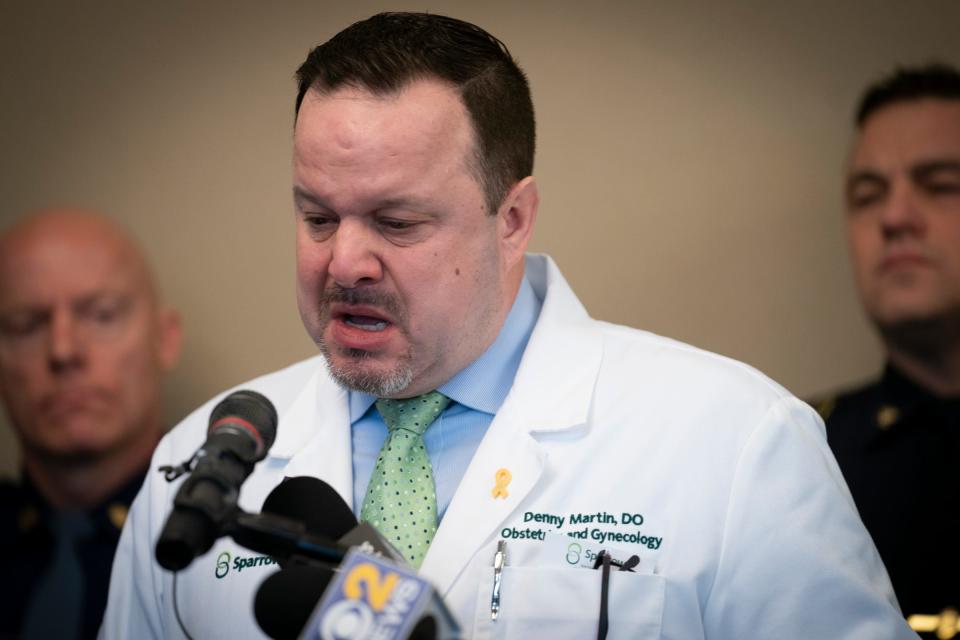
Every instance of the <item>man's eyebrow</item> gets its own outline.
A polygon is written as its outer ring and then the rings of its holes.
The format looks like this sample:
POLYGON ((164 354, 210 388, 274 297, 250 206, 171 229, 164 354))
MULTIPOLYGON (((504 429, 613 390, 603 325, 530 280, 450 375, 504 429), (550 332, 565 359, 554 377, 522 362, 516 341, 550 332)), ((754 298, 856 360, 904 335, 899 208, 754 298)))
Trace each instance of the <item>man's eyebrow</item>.
MULTIPOLYGON (((431 209, 426 202, 415 196, 411 195, 402 195, 395 197, 386 198, 376 203, 375 210, 388 209, 411 209, 422 212, 426 212, 431 209)), ((306 203, 329 210, 327 203, 321 198, 298 186, 293 186, 293 196, 296 203, 306 203)))
POLYGON ((81 296, 73 301, 74 308, 83 308, 93 306, 103 302, 115 303, 121 306, 132 306, 137 297, 135 293, 128 291, 124 291, 112 289, 100 289, 81 296))
MULTIPOLYGON (((90 307, 104 301, 115 302, 123 306, 132 306, 137 299, 137 292, 116 290, 109 288, 100 288, 93 291, 87 292, 69 300, 68 304, 71 309, 90 307)), ((13 303, 0 307, 0 317, 8 316, 25 313, 50 313, 56 305, 47 301, 28 301, 13 303)))
POLYGON ((298 186, 293 186, 293 197, 296 202, 307 202, 321 207, 325 205, 320 198, 298 186))
POLYGON ((944 172, 960 174, 960 158, 938 158, 920 162, 913 166, 910 171, 911 177, 917 180, 928 178, 933 174, 944 172))
POLYGON ((399 196, 401 197, 388 198, 383 200, 378 203, 378 209, 398 209, 402 208, 406 209, 423 210, 427 208, 426 203, 413 196, 399 196))

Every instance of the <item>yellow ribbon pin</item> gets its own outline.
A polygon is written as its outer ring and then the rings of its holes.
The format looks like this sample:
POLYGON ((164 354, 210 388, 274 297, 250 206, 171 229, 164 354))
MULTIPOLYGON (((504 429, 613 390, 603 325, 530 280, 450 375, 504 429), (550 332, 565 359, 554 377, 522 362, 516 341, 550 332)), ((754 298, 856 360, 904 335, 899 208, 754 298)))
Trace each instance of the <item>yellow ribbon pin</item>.
POLYGON ((495 475, 495 486, 492 491, 493 498, 507 498, 509 494, 506 489, 512 479, 512 474, 505 468, 500 468, 495 475))

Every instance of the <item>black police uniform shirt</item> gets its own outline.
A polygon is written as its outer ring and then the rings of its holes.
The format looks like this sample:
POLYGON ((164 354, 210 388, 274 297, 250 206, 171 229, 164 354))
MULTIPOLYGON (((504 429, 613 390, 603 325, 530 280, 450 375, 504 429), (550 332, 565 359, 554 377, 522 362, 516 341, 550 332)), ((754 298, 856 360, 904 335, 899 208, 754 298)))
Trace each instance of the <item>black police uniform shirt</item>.
MULTIPOLYGON (((56 552, 57 542, 52 530, 57 513, 40 495, 24 473, 19 484, 8 482, 0 483, 0 546, 3 550, 3 579, 0 584, 0 639, 20 638, 25 631, 26 618, 46 572, 50 570, 56 552)), ((85 531, 73 547, 83 587, 78 595, 79 632, 74 636, 83 640, 96 638, 106 603, 113 557, 128 510, 143 481, 145 469, 96 508, 83 513, 85 531)), ((51 617, 61 613, 50 610, 51 617)))
MULTIPOLYGON (((960 450, 960 398, 939 398, 924 390, 889 365, 878 382, 814 403, 826 423, 828 442, 837 459, 866 527, 870 532, 889 573, 896 594, 904 615, 920 614, 953 616, 960 607, 960 450)), ((956 633, 955 623, 943 618, 956 633)))

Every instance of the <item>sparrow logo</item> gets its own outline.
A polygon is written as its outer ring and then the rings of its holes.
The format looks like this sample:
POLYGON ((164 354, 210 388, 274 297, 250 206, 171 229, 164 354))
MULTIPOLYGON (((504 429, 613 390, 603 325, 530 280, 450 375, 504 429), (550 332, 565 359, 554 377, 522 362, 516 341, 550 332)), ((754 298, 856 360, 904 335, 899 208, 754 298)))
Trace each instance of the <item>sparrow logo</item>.
POLYGON ((217 558, 215 573, 216 578, 221 579, 225 577, 229 571, 231 557, 230 553, 225 551, 220 554, 217 558))
POLYGON ((238 573, 248 568, 265 566, 277 564, 276 560, 266 555, 245 557, 241 556, 233 558, 229 552, 225 551, 217 556, 215 572, 216 578, 221 579, 227 576, 231 569, 238 573))

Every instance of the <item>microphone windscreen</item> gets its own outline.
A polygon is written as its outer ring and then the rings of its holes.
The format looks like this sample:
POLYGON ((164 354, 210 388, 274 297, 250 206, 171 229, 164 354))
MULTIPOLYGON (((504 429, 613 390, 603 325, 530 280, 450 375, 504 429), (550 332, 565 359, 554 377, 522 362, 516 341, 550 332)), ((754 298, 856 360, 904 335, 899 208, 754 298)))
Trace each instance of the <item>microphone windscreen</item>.
POLYGON ((275 408, 268 398, 257 392, 250 390, 239 390, 229 394, 213 408, 209 421, 211 431, 218 425, 233 418, 238 418, 248 423, 253 427, 262 442, 261 453, 261 459, 271 447, 276 437, 278 422, 278 418, 275 408))
POLYGON ((334 575, 331 569, 315 564, 298 564, 289 566, 267 577, 261 585, 255 597, 254 608, 255 617, 261 629, 271 638, 278 640, 293 640, 299 637, 324 591, 334 575))
POLYGON ((329 484, 317 478, 306 476, 299 476, 286 479, 274 488, 266 498, 261 511, 297 521, 303 524, 309 534, 333 540, 339 539, 358 524, 350 507, 329 484))

